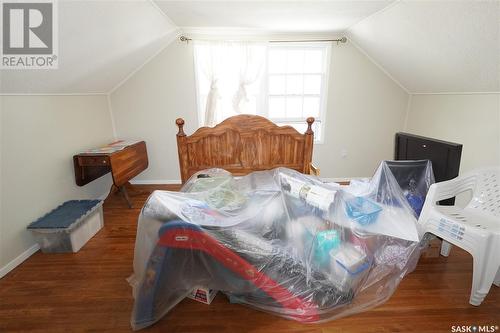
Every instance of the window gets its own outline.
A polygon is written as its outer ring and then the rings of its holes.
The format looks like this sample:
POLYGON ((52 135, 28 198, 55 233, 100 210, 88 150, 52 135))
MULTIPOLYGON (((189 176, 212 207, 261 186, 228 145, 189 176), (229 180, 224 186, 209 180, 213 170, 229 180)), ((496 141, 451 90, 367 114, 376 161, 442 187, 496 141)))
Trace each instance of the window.
POLYGON ((316 142, 321 142, 323 138, 328 78, 328 67, 330 59, 330 44, 318 42, 308 43, 275 43, 199 42, 194 45, 199 117, 201 125, 212 126, 226 118, 241 113, 246 113, 263 115, 279 125, 289 125, 295 127, 301 133, 305 132, 307 126, 305 119, 311 116, 316 119, 313 128, 316 142))
POLYGON ((269 48, 267 72, 267 89, 266 93, 267 99, 266 116, 274 122, 280 125, 291 125, 303 134, 307 127, 305 119, 311 116, 316 119, 314 125, 315 141, 322 142, 322 137, 326 105, 329 56, 330 50, 329 43, 316 43, 272 43, 269 48))

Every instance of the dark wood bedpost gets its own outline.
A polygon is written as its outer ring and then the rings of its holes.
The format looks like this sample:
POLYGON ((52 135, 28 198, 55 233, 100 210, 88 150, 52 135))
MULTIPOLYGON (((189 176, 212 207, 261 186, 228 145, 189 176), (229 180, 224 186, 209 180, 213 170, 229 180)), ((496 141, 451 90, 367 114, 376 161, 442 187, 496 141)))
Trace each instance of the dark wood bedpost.
POLYGON ((179 163, 181 175, 181 182, 183 183, 187 180, 188 176, 187 172, 188 170, 188 156, 186 140, 186 135, 183 129, 185 122, 182 118, 176 118, 176 125, 178 126, 177 141, 178 151, 179 163))
POLYGON ((306 174, 310 174, 311 170, 311 166, 313 149, 314 137, 314 133, 312 129, 312 124, 314 123, 315 119, 314 117, 308 117, 306 121, 308 125, 307 129, 305 133, 304 158, 304 168, 303 173, 306 174))

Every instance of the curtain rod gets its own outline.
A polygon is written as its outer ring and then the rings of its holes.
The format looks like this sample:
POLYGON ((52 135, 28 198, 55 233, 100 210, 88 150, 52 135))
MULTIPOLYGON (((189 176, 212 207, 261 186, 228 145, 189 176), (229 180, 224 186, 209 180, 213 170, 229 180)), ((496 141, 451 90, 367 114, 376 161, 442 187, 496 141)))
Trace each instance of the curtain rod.
MULTIPOLYGON (((301 40, 271 40, 268 42, 273 43, 277 43, 296 42, 331 42, 344 43, 348 42, 346 37, 342 37, 338 39, 321 39, 301 40)), ((179 37, 180 41, 187 42, 194 40, 185 36, 182 35, 179 37)))

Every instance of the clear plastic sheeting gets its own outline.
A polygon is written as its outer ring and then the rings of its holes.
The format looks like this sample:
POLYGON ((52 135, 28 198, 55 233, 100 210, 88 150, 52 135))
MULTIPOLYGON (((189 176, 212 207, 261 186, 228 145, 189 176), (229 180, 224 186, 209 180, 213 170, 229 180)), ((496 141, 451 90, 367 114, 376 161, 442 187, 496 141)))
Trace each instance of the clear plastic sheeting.
POLYGON ((134 274, 130 279, 134 292, 135 302, 131 323, 135 330, 149 326, 160 319, 199 285, 222 291, 234 303, 239 303, 286 318, 309 323, 325 321, 365 310, 383 302, 391 296, 406 273, 414 269, 419 257, 418 235, 415 214, 386 164, 381 165, 369 183, 343 187, 334 183, 324 183, 318 178, 307 176, 285 168, 256 172, 238 179, 222 169, 211 169, 197 173, 185 184, 180 192, 155 191, 149 198, 140 215, 135 249, 134 274))
MULTIPOLYGON (((376 176, 380 177, 384 177, 386 172, 390 171, 403 192, 403 194, 418 217, 420 214, 424 204, 426 196, 430 187, 435 181, 432 166, 432 162, 429 160, 402 160, 398 161, 383 161, 382 164, 385 165, 384 172, 380 172, 382 168, 377 171, 376 176)), ((361 193, 369 188, 373 180, 355 180, 351 182, 351 188, 358 193, 361 193)), ((385 182, 385 179, 379 179, 377 183, 385 182)))
POLYGON ((410 205, 418 216, 420 215, 427 194, 430 187, 435 181, 432 166, 432 162, 429 160, 410 160, 406 161, 385 161, 386 165, 388 166, 401 188, 410 205))

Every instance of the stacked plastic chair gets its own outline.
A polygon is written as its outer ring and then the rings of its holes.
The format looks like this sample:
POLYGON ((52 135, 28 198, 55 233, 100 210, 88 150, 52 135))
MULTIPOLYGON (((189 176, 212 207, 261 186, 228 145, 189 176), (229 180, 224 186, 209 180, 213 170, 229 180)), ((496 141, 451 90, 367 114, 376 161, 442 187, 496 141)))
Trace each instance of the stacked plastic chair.
POLYGON ((447 256, 452 244, 464 249, 473 256, 473 279, 470 300, 470 304, 479 306, 489 291, 492 283, 500 287, 500 167, 492 167, 478 169, 464 175, 451 180, 434 184, 430 188, 419 221, 423 229, 422 233, 431 233, 443 239, 441 254, 447 256), (472 191, 472 198, 465 208, 457 206, 441 206, 435 203, 442 200, 455 197, 459 194, 468 191, 472 191))

